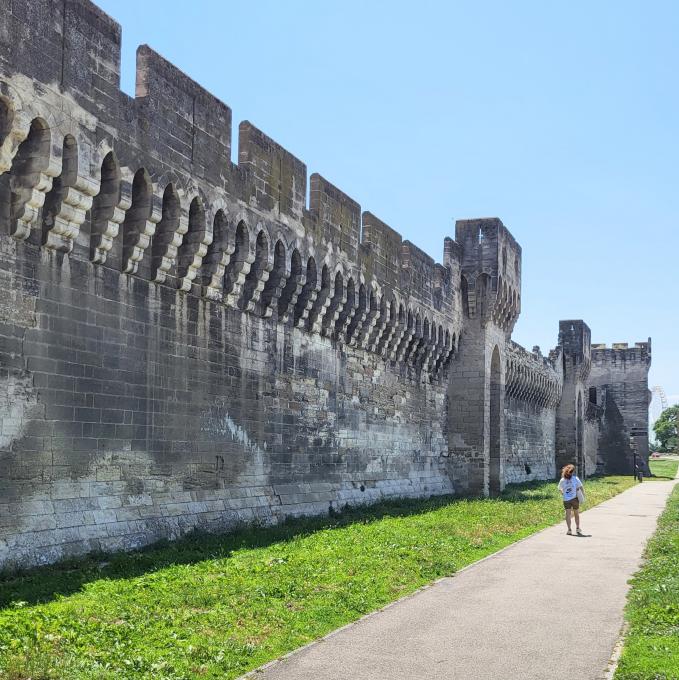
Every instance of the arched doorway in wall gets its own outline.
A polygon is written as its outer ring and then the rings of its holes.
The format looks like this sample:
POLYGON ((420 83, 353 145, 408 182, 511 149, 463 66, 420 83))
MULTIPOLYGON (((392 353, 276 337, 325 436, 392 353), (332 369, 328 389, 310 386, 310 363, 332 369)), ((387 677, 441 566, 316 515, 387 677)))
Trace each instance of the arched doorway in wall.
POLYGON ((501 368, 499 348, 495 346, 491 361, 490 384, 489 435, 489 496, 498 496, 501 490, 501 469, 500 462, 501 440, 501 368))
POLYGON ((583 443, 583 423, 584 419, 583 414, 583 407, 582 394, 578 393, 576 412, 576 466, 578 476, 584 479, 585 473, 583 443))

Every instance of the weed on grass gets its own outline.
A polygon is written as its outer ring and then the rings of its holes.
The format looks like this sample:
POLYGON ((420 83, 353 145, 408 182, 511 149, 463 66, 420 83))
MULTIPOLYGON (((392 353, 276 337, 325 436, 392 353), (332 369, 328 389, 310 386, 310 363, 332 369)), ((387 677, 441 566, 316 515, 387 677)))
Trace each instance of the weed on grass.
MULTIPOLYGON (((369 508, 351 509, 332 517, 292 521, 276 527, 244 530, 227 535, 192 535, 174 543, 157 544, 139 552, 106 556, 100 555, 0 578, 0 679, 5 680, 58 680, 234 678, 390 602, 562 519, 562 506, 553 481, 512 486, 498 499, 456 499, 448 497, 387 502, 369 508)), ((628 476, 587 480, 588 507, 608 499, 635 483, 628 476)))
POLYGON ((679 485, 676 485, 660 518, 656 532, 647 545, 644 565, 632 580, 626 613, 629 629, 625 639, 622 655, 615 676, 615 680, 676 680, 679 676, 679 485))

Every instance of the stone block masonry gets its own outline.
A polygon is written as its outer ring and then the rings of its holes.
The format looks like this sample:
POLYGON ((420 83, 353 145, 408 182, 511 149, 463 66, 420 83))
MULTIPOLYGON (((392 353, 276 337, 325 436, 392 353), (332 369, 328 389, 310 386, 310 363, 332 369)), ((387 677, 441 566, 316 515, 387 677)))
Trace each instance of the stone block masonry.
POLYGON ((634 468, 635 458, 639 469, 648 474, 649 443, 648 434, 648 414, 651 396, 648 386, 648 375, 651 358, 651 338, 646 342, 637 342, 632 348, 626 343, 614 343, 610 349, 604 344, 592 345, 592 365, 589 394, 591 407, 596 407, 601 419, 601 426, 598 430, 598 448, 597 471, 603 474, 629 474, 634 468))
POLYGON ((520 482, 535 479, 547 479, 555 476, 555 455, 556 409, 562 396, 562 373, 555 371, 549 359, 543 357, 536 346, 531 354, 514 342, 508 342, 506 349, 506 381, 505 424, 507 436, 504 448, 505 467, 504 482, 520 482))
MULTIPOLYGON (((232 111, 146 45, 138 48, 136 97, 119 91, 120 27, 88 0, 0 2, 0 280, 4 293, 0 302, 0 568, 46 563, 92 550, 128 549, 198 528, 219 532, 252 521, 268 523, 392 497, 456 493, 498 493, 506 483, 553 476, 556 459, 576 456, 575 388, 566 393, 572 348, 565 335, 547 360, 510 342, 521 301, 521 248, 499 219, 460 220, 438 263, 318 173, 308 176, 305 164, 247 121, 238 126, 238 164, 231 163, 232 111)), ((604 413, 594 409, 584 447, 596 461, 604 413)))

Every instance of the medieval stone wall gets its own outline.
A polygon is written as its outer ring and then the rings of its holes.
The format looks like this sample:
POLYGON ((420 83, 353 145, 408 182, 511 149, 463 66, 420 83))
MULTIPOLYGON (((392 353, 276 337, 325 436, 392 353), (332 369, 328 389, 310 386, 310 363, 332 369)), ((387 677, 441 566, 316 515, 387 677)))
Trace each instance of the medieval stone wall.
POLYGON ((563 377, 560 364, 553 365, 549 359, 542 357, 538 350, 531 353, 516 343, 511 342, 507 344, 505 408, 505 441, 503 449, 505 483, 514 483, 538 479, 552 478, 555 474, 555 457, 556 410, 561 398, 563 377))
POLYGON ((0 172, 0 268, 6 297, 0 304, 1 359, 0 564, 31 564, 94 549, 127 548, 194 528, 221 529, 250 520, 272 521, 391 496, 424 495, 456 491, 446 468, 446 380, 460 335, 459 247, 446 245, 444 265, 440 265, 319 175, 312 174, 307 208, 305 165, 248 122, 239 125, 238 166, 230 163, 230 110, 147 47, 139 48, 135 100, 118 91, 120 28, 88 2, 44 3, 31 0, 26 9, 5 1, 0 8, 11 30, 0 42, 0 172))
POLYGON ((230 109, 145 45, 137 50, 136 97, 119 91, 121 28, 88 0, 0 0, 0 425, 0 567, 44 563, 91 550, 125 549, 198 528, 220 531, 251 520, 267 523, 391 497, 447 493, 498 494, 507 483, 554 476, 555 465, 576 460, 582 475, 593 471, 600 441, 608 442, 604 457, 616 454, 612 443, 639 425, 643 372, 607 359, 600 403, 588 406, 589 330, 582 321, 561 321, 559 344, 547 360, 510 342, 521 307, 521 247, 498 218, 459 220, 439 263, 317 173, 308 177, 305 164, 247 121, 237 127, 237 164, 231 163, 232 125, 230 109), (615 406, 625 416, 616 421, 607 411, 615 406))
POLYGON ((423 495, 455 490, 439 464, 446 444, 439 414, 446 406, 440 381, 418 382, 372 353, 348 347, 339 351, 330 339, 135 279, 76 260, 56 268, 50 254, 28 247, 18 261, 16 245, 5 239, 2 269, 21 267, 22 274, 4 277, 4 289, 19 290, 25 304, 33 309, 25 325, 21 319, 3 318, 4 378, 2 493, 3 540, 0 560, 25 563, 51 560, 74 551, 131 547, 162 536, 175 536, 191 528, 222 529, 253 519, 272 521, 289 515, 325 512, 335 504, 370 502, 385 496, 423 495))

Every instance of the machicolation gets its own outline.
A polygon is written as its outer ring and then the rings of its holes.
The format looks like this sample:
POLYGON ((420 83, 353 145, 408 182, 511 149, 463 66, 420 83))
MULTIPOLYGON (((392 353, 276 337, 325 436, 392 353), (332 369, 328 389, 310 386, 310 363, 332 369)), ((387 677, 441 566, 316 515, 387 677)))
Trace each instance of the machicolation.
POLYGON ((0 32, 0 275, 5 293, 0 303, 0 567, 44 563, 91 550, 127 549, 197 528, 216 531, 256 520, 265 522, 393 497, 451 493, 496 494, 509 482, 553 477, 559 464, 575 461, 581 475, 629 469, 634 451, 646 465, 650 342, 610 349, 591 344, 589 328, 580 320, 560 322, 558 346, 545 357, 513 343, 510 336, 521 309, 521 247, 498 218, 459 220, 439 263, 317 173, 310 174, 307 206, 307 166, 247 121, 238 126, 238 164, 231 163, 232 111, 147 46, 138 48, 136 96, 131 99, 119 89, 121 29, 89 0, 27 0, 22 3, 0 0, 4 31, 0 32))

